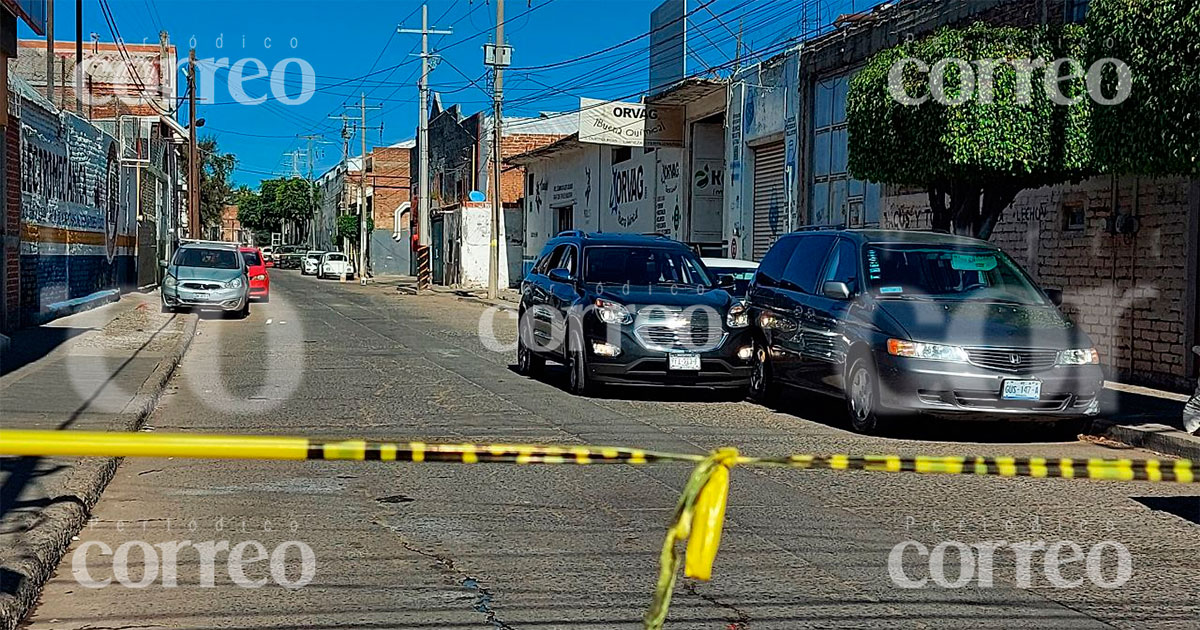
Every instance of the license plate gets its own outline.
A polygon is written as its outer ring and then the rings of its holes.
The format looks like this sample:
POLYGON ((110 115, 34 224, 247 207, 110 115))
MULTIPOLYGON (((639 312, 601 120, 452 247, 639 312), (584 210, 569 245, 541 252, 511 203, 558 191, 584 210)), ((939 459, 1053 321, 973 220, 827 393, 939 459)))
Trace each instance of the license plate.
POLYGON ((209 299, 209 295, 206 293, 192 293, 192 299, 198 301, 206 301, 209 299))
POLYGON ((1003 382, 1002 393, 1002 399, 1007 400, 1027 400, 1036 401, 1040 399, 1041 382, 1034 380, 1007 380, 1003 382))
POLYGON ((693 354, 670 354, 668 357, 668 368, 671 370, 684 370, 699 371, 701 367, 700 359, 699 355, 693 354))

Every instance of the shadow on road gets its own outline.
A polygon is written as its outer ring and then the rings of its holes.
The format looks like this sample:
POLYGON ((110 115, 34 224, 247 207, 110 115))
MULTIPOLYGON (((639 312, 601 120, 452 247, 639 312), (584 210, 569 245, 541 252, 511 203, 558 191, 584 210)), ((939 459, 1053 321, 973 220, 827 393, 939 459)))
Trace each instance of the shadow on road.
POLYGON ((24 366, 39 360, 67 341, 95 329, 88 327, 62 327, 38 326, 17 331, 12 335, 10 347, 0 351, 0 376, 6 375, 24 366))

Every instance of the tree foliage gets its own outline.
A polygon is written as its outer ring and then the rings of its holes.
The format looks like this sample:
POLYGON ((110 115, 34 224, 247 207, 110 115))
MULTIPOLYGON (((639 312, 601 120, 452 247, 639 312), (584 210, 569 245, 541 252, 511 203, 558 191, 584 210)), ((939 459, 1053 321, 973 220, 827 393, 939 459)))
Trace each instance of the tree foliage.
POLYGON ((255 231, 279 231, 286 222, 294 222, 302 233, 313 212, 313 189, 304 178, 276 178, 261 181, 257 192, 244 187, 236 195, 239 208, 238 217, 241 224, 255 231))
POLYGON ((234 188, 230 180, 237 161, 233 154, 220 152, 216 138, 209 136, 197 141, 198 152, 200 157, 200 213, 202 224, 207 227, 220 225, 222 210, 228 205, 234 202, 234 188))
MULTIPOLYGON (((359 221, 359 215, 353 214, 345 214, 337 217, 337 234, 339 239, 346 239, 356 246, 360 240, 359 221)), ((367 223, 367 230, 370 234, 374 229, 374 223, 372 218, 368 218, 367 223)))
MULTIPOLYGON (((1096 107, 1095 139, 1098 158, 1102 167, 1113 172, 1155 175, 1195 175, 1200 173, 1200 3, 1196 0, 1092 0, 1086 22, 1090 55, 1092 59, 1118 58, 1129 65, 1134 87, 1128 99, 1116 105, 1096 107)), ((1103 85, 1111 89, 1116 80, 1114 68, 1108 67, 1103 85)))
POLYGON ((1093 108, 1087 96, 1084 76, 1064 76, 1071 68, 1064 68, 1055 88, 1073 105, 1054 104, 1044 87, 1047 68, 1019 67, 1002 60, 1082 59, 1085 35, 1081 27, 996 27, 978 23, 965 28, 945 28, 926 38, 905 43, 877 54, 851 81, 847 105, 849 132, 849 169, 855 178, 925 187, 929 191, 934 229, 988 238, 1005 207, 1024 188, 1079 178, 1092 172, 1094 159, 1090 124, 1093 108), (947 59, 971 62, 970 71, 953 63, 944 64, 945 72, 922 72, 916 63, 904 63, 901 77, 904 93, 920 104, 903 104, 889 88, 889 76, 897 64, 909 59, 920 60, 930 68, 947 59), (990 96, 977 79, 986 75, 976 60, 994 60, 990 96), (944 75, 944 99, 931 97, 931 75, 944 75))

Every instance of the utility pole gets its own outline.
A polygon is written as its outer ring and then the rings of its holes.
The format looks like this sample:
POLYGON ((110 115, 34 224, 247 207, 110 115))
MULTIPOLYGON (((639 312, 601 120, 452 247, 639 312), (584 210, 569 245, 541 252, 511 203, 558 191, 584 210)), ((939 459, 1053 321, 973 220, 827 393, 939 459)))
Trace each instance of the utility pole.
POLYGON ((427 5, 422 5, 422 28, 418 30, 398 27, 397 32, 404 34, 420 34, 422 38, 422 66, 419 83, 418 179, 418 249, 417 253, 418 265, 418 290, 427 288, 431 285, 430 248, 429 163, 428 120, 428 78, 431 56, 428 46, 428 35, 433 34, 449 35, 453 33, 451 29, 442 30, 430 29, 428 22, 428 14, 427 5))
POLYGON ((504 43, 504 0, 497 0, 496 27, 495 43, 490 50, 485 46, 485 63, 492 65, 494 76, 494 113, 492 151, 493 170, 492 181, 492 210, 490 244, 489 277, 487 294, 489 299, 496 299, 498 294, 500 257, 499 253, 500 227, 503 220, 502 192, 501 188, 502 158, 501 146, 502 136, 503 68, 511 64, 511 48, 504 43))
POLYGON ((188 77, 189 123, 188 197, 189 236, 194 239, 202 238, 200 203, 199 150, 198 152, 196 117, 196 59, 195 48, 189 50, 188 77))
POLYGON ((321 135, 314 134, 310 135, 301 135, 300 138, 307 140, 307 163, 308 169, 307 179, 309 186, 309 192, 312 205, 307 239, 310 248, 315 249, 315 226, 318 209, 314 185, 314 166, 313 143, 321 138, 321 135))
MULTIPOLYGON (((366 114, 367 110, 380 110, 382 106, 367 106, 365 91, 360 96, 360 116, 352 117, 342 114, 343 126, 346 120, 356 120, 361 136, 362 150, 360 163, 359 204, 359 239, 357 268, 360 284, 367 284, 366 275, 369 259, 367 252, 369 246, 367 222, 371 215, 368 210, 366 180, 367 161, 366 148, 366 133, 368 129, 366 114)), ((343 132, 344 138, 348 139, 343 132)))
POLYGON ((54 21, 54 0, 47 0, 46 5, 46 35, 47 41, 46 74, 46 99, 54 104, 55 48, 54 21))
POLYGON ((83 11, 82 6, 83 0, 76 0, 75 14, 76 20, 76 44, 75 75, 76 112, 81 118, 83 115, 83 42, 82 38, 83 34, 82 21, 83 11))

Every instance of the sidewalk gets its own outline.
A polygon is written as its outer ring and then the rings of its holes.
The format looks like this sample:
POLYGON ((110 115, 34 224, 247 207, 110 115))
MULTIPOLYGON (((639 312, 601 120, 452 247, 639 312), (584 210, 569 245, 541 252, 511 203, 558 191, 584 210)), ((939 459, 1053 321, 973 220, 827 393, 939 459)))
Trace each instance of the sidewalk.
MULTIPOLYGON (((0 434, 5 429, 135 430, 142 424, 195 332, 196 315, 161 314, 156 294, 132 294, 112 303, 15 333, 0 356, 0 434)), ((0 458, 0 629, 14 628, 34 600, 73 535, 77 533, 116 467, 117 459, 0 458)))
MULTIPOLYGON (((520 292, 515 289, 506 288, 498 290, 498 299, 490 300, 486 297, 487 289, 462 289, 437 285, 433 285, 427 290, 433 294, 452 295, 465 300, 492 306, 516 309, 520 301, 520 292)), ((373 277, 372 282, 380 286, 395 286, 397 291, 410 295, 418 295, 416 276, 382 275, 373 277)))

